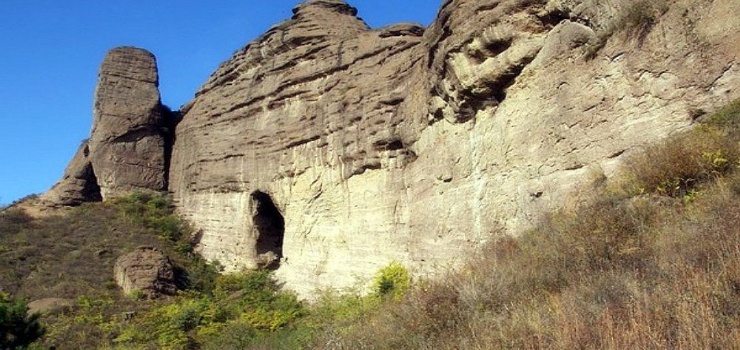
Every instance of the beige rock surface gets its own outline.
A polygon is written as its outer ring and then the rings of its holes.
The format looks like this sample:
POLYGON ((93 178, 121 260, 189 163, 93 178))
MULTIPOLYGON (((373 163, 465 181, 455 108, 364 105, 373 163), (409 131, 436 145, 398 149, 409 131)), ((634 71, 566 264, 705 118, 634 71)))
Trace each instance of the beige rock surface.
POLYGON ((89 152, 79 151, 60 184, 47 195, 62 203, 76 201, 89 164, 104 199, 135 189, 170 189, 180 211, 203 234, 197 250, 210 260, 218 260, 229 271, 259 267, 274 268, 286 287, 309 299, 316 288, 363 288, 377 270, 395 260, 418 274, 433 274, 458 265, 495 235, 519 233, 537 223, 544 211, 578 202, 589 191, 593 178, 612 178, 625 158, 645 146, 692 126, 699 111, 708 112, 739 96, 740 10, 736 0, 583 0, 444 0, 436 20, 427 28, 405 23, 371 30, 357 15, 357 10, 341 0, 312 0, 295 7, 293 18, 277 25, 222 64, 183 109, 170 160, 164 128, 167 124, 157 90, 156 62, 149 52, 132 48, 114 49, 102 65, 89 152))
POLYGON ((133 251, 122 256, 117 259, 114 266, 114 275, 116 283, 120 286, 125 294, 129 295, 135 292, 141 292, 144 297, 151 298, 156 298, 162 295, 173 295, 177 289, 174 282, 174 272, 173 267, 168 257, 163 254, 160 250, 152 247, 139 247, 133 251))
POLYGON ((544 211, 579 200, 594 177, 611 176, 626 155, 692 125, 692 110, 711 110, 739 96, 737 44, 739 16, 733 16, 736 0, 671 1, 647 14, 650 21, 618 30, 633 2, 568 1, 445 0, 435 22, 427 29, 408 24, 372 30, 356 16, 356 11, 342 1, 315 0, 296 7, 293 18, 274 27, 222 64, 185 108, 173 154, 170 183, 181 212, 204 233, 198 250, 207 258, 221 262, 229 271, 256 267, 264 256, 258 247, 264 236, 256 223, 254 193, 266 193, 284 221, 278 276, 302 296, 309 297, 316 288, 344 288, 364 285, 378 269, 395 260, 419 274, 433 273, 458 264, 496 234, 515 234, 535 224, 544 211), (601 37, 604 47, 593 51, 601 37))

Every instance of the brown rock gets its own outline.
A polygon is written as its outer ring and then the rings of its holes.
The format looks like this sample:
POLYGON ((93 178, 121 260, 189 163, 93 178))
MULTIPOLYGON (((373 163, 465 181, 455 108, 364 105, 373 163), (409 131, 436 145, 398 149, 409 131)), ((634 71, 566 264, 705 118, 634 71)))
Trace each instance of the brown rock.
POLYGON ((174 280, 174 274, 173 267, 168 257, 163 254, 160 250, 152 247, 140 247, 135 250, 118 258, 115 263, 114 268, 114 273, 116 282, 123 290, 125 294, 130 295, 135 292, 141 292, 146 298, 156 298, 162 295, 174 295, 177 289, 174 280))
POLYGON ((53 206, 74 206, 83 203, 123 195, 135 190, 147 190, 158 191, 166 189, 166 178, 172 113, 161 104, 158 88, 158 75, 155 57, 146 50, 130 47, 121 47, 110 50, 100 68, 94 103, 93 128, 90 139, 82 144, 65 171, 63 178, 49 191, 42 196, 43 203, 53 206))
POLYGON ((101 66, 95 96, 92 134, 89 143, 91 163, 97 178, 103 199, 124 194, 137 189, 162 190, 166 187, 165 155, 166 141, 163 135, 167 120, 160 100, 158 75, 155 57, 146 50, 130 47, 120 47, 112 50, 107 54, 101 66))
POLYGON ((82 143, 77 152, 65 170, 63 178, 48 191, 41 196, 41 200, 53 206, 75 206, 85 202, 99 201, 102 199, 95 174, 89 156, 89 146, 87 140, 82 143))

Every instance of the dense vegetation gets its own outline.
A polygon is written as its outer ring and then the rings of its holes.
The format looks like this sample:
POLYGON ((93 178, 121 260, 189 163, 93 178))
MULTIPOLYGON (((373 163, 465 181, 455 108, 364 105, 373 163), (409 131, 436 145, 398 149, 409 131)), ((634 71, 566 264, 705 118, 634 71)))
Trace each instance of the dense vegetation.
MULTIPOLYGON (((282 291, 267 270, 222 276, 192 253, 191 230, 172 213, 170 201, 162 195, 136 194, 114 201, 83 206, 58 216, 37 220, 12 207, 0 214, 0 274, 3 289, 18 299, 3 295, 3 304, 13 311, 2 316, 28 328, 28 341, 32 341, 46 330, 38 347, 136 349, 450 349, 733 348, 740 344, 740 171, 740 100, 702 121, 700 125, 632 158, 621 175, 609 180, 594 169, 593 195, 576 207, 550 214, 542 224, 517 238, 499 237, 469 264, 436 280, 411 281, 405 268, 394 262, 377 273, 371 295, 322 293, 311 306, 282 291), (153 245, 168 253, 177 267, 179 295, 152 300, 122 296, 112 279, 112 264, 117 256, 139 245, 153 245), (25 314, 25 301, 54 296, 75 300, 75 308, 37 316, 25 314)), ((5 329, 0 339, 9 338, 5 329)))
POLYGON ((43 335, 44 331, 38 321, 39 314, 28 315, 28 308, 26 303, 21 300, 15 300, 5 293, 0 293, 0 349, 12 349, 28 347, 43 335))

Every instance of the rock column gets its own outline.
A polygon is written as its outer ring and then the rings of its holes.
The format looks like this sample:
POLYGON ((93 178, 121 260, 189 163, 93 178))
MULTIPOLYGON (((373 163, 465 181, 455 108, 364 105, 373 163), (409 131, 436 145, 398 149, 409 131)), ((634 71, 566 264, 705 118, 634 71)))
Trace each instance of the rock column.
POLYGON ((166 140, 164 136, 166 123, 164 110, 160 100, 158 73, 155 56, 146 50, 132 47, 120 47, 109 51, 100 68, 98 82, 95 94, 93 127, 89 145, 92 166, 97 177, 103 199, 118 196, 134 190, 162 190, 166 188, 166 140))

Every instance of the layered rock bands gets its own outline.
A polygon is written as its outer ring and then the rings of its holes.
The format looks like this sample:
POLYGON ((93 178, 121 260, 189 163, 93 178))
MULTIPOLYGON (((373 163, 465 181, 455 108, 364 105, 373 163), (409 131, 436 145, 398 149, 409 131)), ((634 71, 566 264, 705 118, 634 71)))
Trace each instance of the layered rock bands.
POLYGON ((151 56, 133 49, 110 53, 102 70, 90 150, 76 157, 66 175, 66 188, 83 188, 87 173, 95 173, 102 198, 135 188, 170 188, 181 213, 200 230, 199 253, 231 270, 261 267, 273 268, 288 287, 307 297, 317 288, 363 286, 380 267, 397 260, 418 274, 433 273, 456 265, 498 234, 516 234, 536 223, 544 211, 574 203, 587 194, 593 179, 611 177, 626 156, 674 132, 690 127, 699 110, 709 111, 738 96, 740 14, 734 0, 621 1, 519 0, 446 0, 429 28, 407 23, 372 30, 357 15, 357 10, 341 0, 310 0, 295 8, 293 18, 276 26, 224 62, 183 109, 170 162, 163 137, 156 74, 151 56), (113 103, 105 96, 122 96, 122 103, 113 103))

